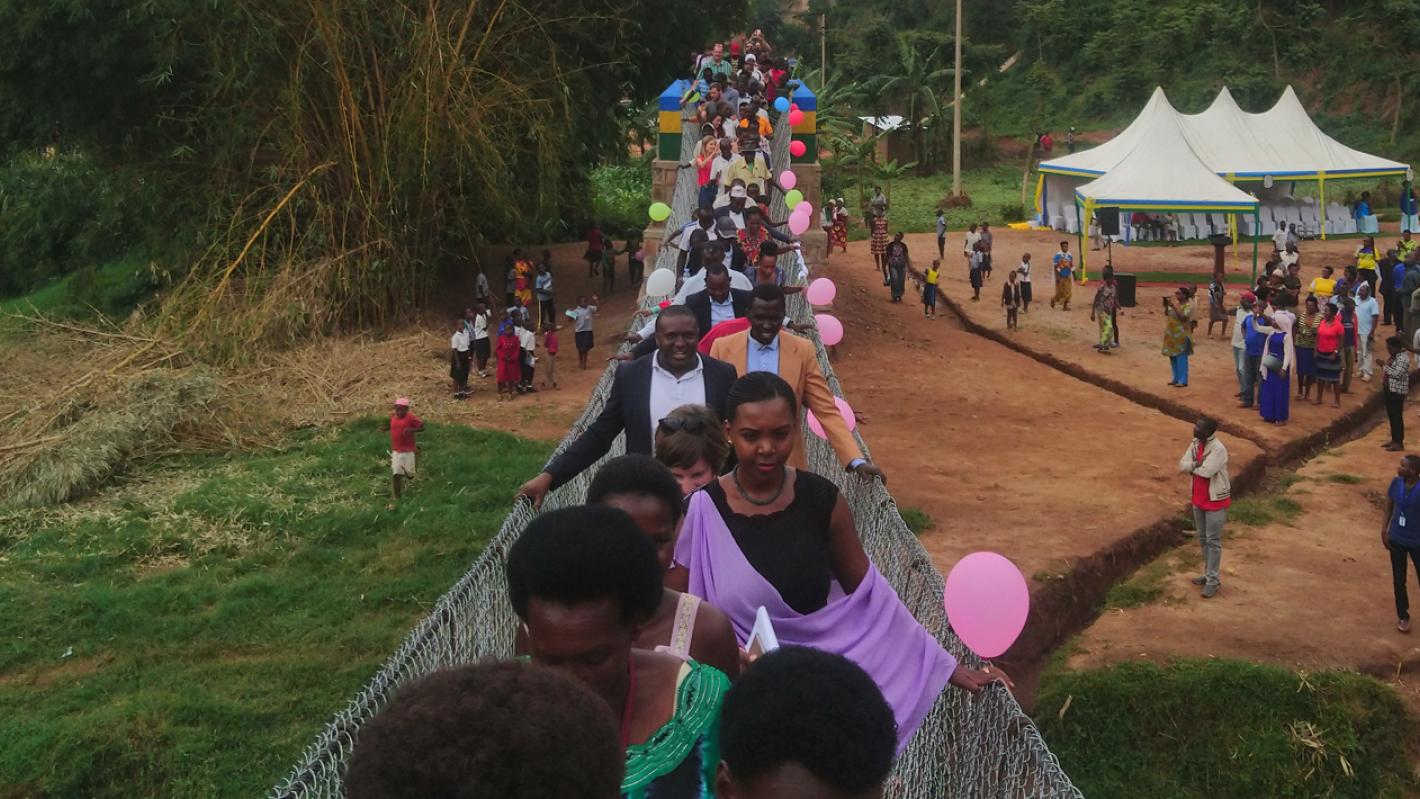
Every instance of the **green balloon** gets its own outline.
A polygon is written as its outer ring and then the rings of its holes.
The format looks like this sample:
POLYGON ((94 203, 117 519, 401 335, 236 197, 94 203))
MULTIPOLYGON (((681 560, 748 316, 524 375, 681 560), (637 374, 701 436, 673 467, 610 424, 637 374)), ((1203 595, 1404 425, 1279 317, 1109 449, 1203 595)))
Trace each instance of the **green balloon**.
POLYGON ((802 202, 804 198, 802 193, 796 189, 792 189, 785 194, 784 198, 786 206, 790 209, 792 209, 802 202))
POLYGON ((670 216, 671 210, 669 206, 662 202, 656 202, 651 205, 649 209, 649 216, 652 220, 657 222, 664 221, 670 216))

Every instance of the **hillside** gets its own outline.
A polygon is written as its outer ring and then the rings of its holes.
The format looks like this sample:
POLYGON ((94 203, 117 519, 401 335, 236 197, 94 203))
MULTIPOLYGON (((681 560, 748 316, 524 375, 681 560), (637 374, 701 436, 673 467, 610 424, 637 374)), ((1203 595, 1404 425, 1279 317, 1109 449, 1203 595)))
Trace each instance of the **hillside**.
MULTIPOLYGON (((1163 86, 1181 111, 1199 112, 1225 83, 1245 109, 1256 111, 1271 105, 1285 86, 1291 83, 1323 129, 1352 146, 1411 161, 1420 160, 1420 104, 1412 96, 1420 60, 1409 45, 1420 37, 1420 0, 1379 0, 1363 3, 1280 0, 965 0, 964 85, 969 88, 963 125, 997 134, 1024 134, 1040 128, 1093 130, 1120 126, 1134 116, 1155 86, 1163 86), (1003 75, 997 68, 1017 52, 1019 61, 1003 75)), ((798 13, 774 20, 771 2, 759 2, 750 14, 782 49, 808 54, 807 66, 818 67, 817 14, 828 8, 829 74, 837 73, 838 85, 862 88, 864 111, 905 109, 913 93, 925 109, 949 104, 951 92, 953 3, 918 0, 864 0, 849 4, 813 0, 806 16, 798 13), (927 81, 934 69, 944 74, 927 81)))

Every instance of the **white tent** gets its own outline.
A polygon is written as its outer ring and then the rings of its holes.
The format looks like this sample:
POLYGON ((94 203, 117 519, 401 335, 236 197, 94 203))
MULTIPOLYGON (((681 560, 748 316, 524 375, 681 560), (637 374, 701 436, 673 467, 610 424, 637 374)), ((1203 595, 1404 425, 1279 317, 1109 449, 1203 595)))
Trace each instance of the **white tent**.
MULTIPOLYGON (((1105 174, 1076 188, 1073 201, 1083 208, 1078 219, 1088 221, 1096 208, 1116 208, 1123 212, 1146 210, 1173 213, 1215 212, 1228 216, 1238 213, 1254 214, 1258 206, 1258 200, 1217 175, 1193 148, 1180 117, 1161 90, 1157 88, 1145 108, 1126 132, 1112 141, 1125 140, 1111 149, 1119 159, 1105 174)), ((1081 247, 1081 269, 1084 276, 1085 254, 1081 247)))
MULTIPOLYGON (((1096 148, 1041 162, 1037 202, 1043 222, 1057 221, 1052 209, 1061 208, 1084 182, 1110 173, 1139 147, 1141 140, 1153 137, 1171 113, 1182 133, 1183 147, 1176 138, 1171 141, 1175 151, 1159 153, 1163 159, 1200 160, 1209 171, 1230 181, 1260 181, 1270 188, 1274 181, 1316 180, 1321 188, 1321 202, 1311 212, 1324 238, 1326 227, 1325 183, 1328 179, 1391 176, 1409 177, 1408 165, 1351 149, 1318 129, 1289 85, 1272 108, 1262 113, 1248 113, 1239 108, 1228 90, 1224 87, 1209 108, 1198 114, 1179 114, 1157 88, 1139 116, 1120 134, 1096 148)), ((1295 202, 1288 213, 1296 214, 1295 202)), ((1280 207, 1276 219, 1283 221, 1280 207)))
POLYGON ((1217 175, 1194 149, 1187 136, 1179 115, 1170 104, 1161 89, 1156 89, 1147 106, 1135 121, 1142 134, 1132 139, 1128 152, 1123 152, 1117 163, 1103 175, 1075 189, 1076 198, 1087 205, 1130 209, 1247 212, 1256 209, 1258 200, 1217 175))

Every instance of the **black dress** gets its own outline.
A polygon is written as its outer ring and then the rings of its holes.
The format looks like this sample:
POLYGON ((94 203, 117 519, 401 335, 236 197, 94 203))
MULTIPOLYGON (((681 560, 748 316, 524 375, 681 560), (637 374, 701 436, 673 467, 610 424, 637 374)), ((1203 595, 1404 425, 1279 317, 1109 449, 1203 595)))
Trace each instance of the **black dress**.
POLYGON ((832 575, 828 544, 829 522, 838 498, 838 489, 832 482, 812 472, 798 470, 795 477, 793 501, 783 510, 767 514, 750 516, 734 513, 729 507, 725 492, 717 479, 705 488, 730 531, 737 545, 752 567, 777 590, 785 602, 796 612, 806 615, 823 608, 827 602, 832 575))

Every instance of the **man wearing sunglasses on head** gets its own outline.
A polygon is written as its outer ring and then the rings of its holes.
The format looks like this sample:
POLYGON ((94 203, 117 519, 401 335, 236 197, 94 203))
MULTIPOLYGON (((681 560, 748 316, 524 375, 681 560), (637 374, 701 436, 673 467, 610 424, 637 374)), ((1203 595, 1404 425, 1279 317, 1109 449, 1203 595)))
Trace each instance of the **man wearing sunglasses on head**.
POLYGON ((662 309, 655 322, 656 351, 619 366, 607 401, 599 417, 562 452, 554 457, 539 475, 525 483, 518 491, 539 507, 547 493, 590 467, 607 453, 618 434, 625 432, 627 453, 651 455, 656 427, 675 408, 688 404, 707 405, 723 417, 729 388, 738 376, 733 365, 697 353, 700 331, 696 313, 687 306, 679 305, 662 309))

